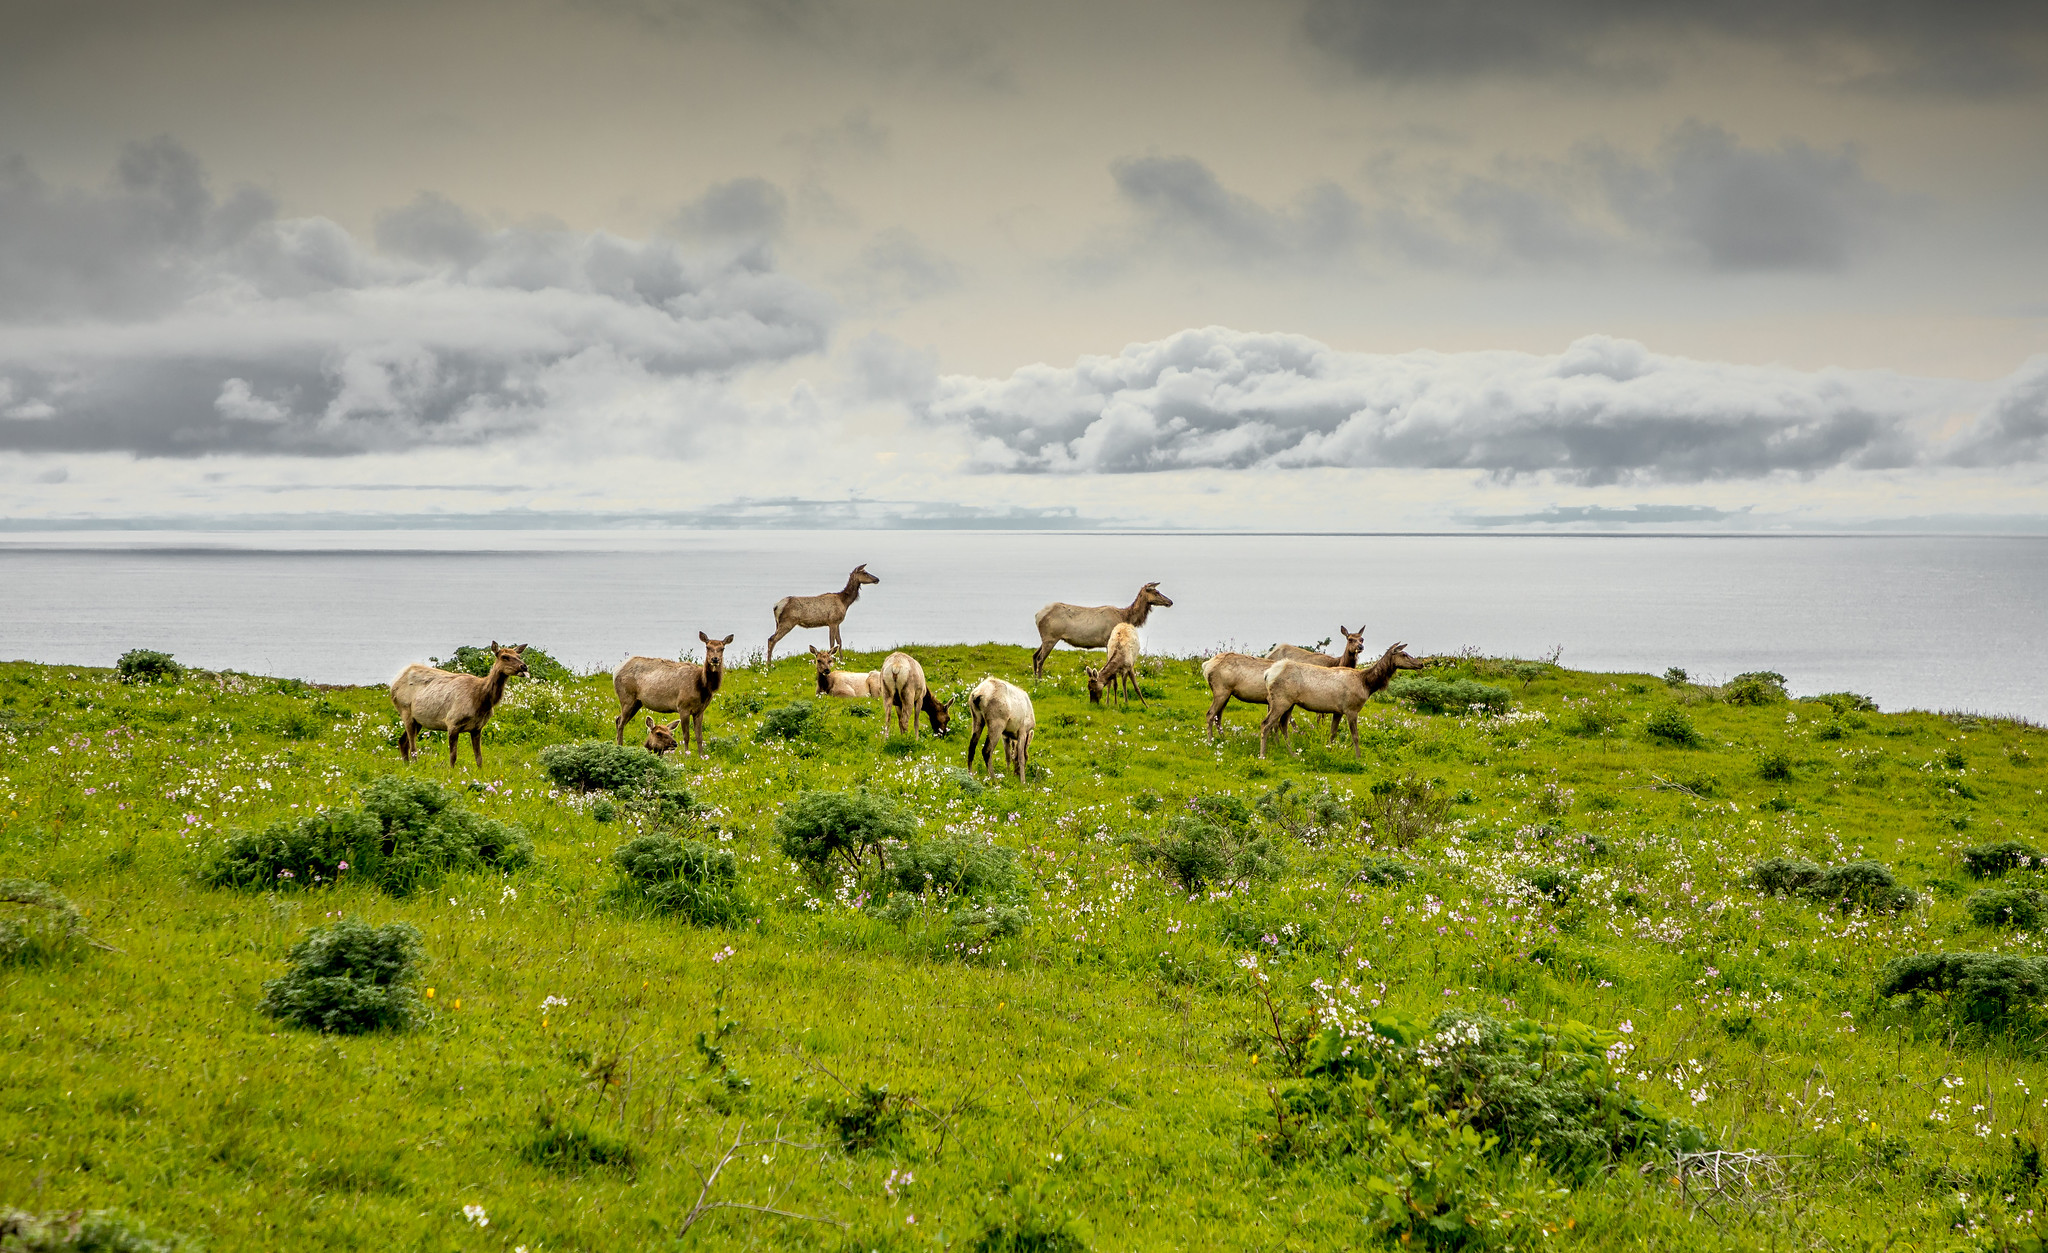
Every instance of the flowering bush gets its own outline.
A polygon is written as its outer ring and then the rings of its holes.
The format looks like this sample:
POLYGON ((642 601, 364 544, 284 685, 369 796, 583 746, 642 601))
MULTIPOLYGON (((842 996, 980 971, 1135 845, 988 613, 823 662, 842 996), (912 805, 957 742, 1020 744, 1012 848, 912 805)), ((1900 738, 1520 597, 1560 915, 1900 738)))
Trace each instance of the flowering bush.
POLYGON ((2031 866, 2040 862, 2040 854, 2029 846, 2013 840, 2007 840, 1964 849, 1960 855, 1965 871, 1973 878, 1998 878, 2016 868, 2031 866))
POLYGON ((285 1022, 326 1032, 355 1034, 384 1029, 402 1030, 411 1025, 419 1013, 419 999, 411 987, 423 950, 418 930, 400 922, 377 927, 357 921, 346 920, 308 933, 288 954, 292 965, 286 974, 265 984, 260 1010, 285 1022))
POLYGON ((2029 931, 2037 929, 2048 915, 2048 895, 2032 889, 1986 888, 1972 893, 1965 905, 1975 925, 1991 927, 2012 927, 2029 931))

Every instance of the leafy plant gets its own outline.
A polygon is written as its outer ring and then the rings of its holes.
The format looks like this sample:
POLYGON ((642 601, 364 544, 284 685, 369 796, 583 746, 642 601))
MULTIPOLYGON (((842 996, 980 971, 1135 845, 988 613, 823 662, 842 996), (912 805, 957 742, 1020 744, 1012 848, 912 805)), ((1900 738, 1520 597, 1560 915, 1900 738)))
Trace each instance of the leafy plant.
POLYGON ((419 999, 411 986, 424 954, 419 932, 407 923, 392 923, 378 928, 359 921, 345 920, 307 933, 288 954, 292 964, 286 974, 265 984, 260 1010, 287 1023, 326 1032, 356 1034, 383 1029, 402 1030, 412 1025, 419 1012, 419 999))
POLYGON ((1765 671, 1740 673, 1723 685, 1722 698, 1727 703, 1740 706, 1760 706, 1783 703, 1788 699, 1785 690, 1785 676, 1776 672, 1765 671))
POLYGON ((1256 880, 1276 878, 1284 869, 1285 859, 1269 836, 1253 835, 1249 829, 1250 809, 1234 797, 1235 807, 1209 797, 1190 802, 1183 812, 1168 819, 1164 833, 1154 841, 1137 838, 1128 841, 1136 857, 1156 864, 1169 880, 1191 896, 1215 884, 1241 886, 1256 880))
POLYGON ((1754 752, 1754 760, 1759 777, 1767 781, 1790 781, 1793 777, 1793 764, 1789 751, 1782 745, 1759 745, 1754 752))
POLYGON ((1696 747, 1704 742, 1686 711, 1677 705, 1662 705, 1648 715, 1645 721, 1645 732, 1651 740, 1682 747, 1696 747))
POLYGON ((1089 1247, 1084 1228, 1070 1215, 1048 1209, 1036 1201, 1007 1194, 992 1203, 981 1228, 967 1247, 971 1253, 1085 1253, 1089 1247))
POLYGON ((905 1117, 905 1100, 901 1095, 891 1094, 886 1085, 877 1087, 864 1082, 856 1089, 849 1089, 839 1097, 826 1096, 814 1097, 808 1103, 809 1112, 835 1137, 846 1153, 859 1153, 891 1145, 899 1141, 905 1117))
POLYGON ((1462 678, 1448 679, 1428 673, 1408 671, 1397 676, 1388 689, 1391 696, 1426 714, 1464 714, 1476 711, 1503 713, 1510 707, 1511 695, 1507 689, 1462 678))
POLYGON ((643 903, 657 913, 677 915, 696 926, 735 926, 751 915, 752 907, 740 888, 737 857, 729 849, 696 841, 686 841, 669 834, 657 833, 639 837, 615 849, 611 858, 621 877, 613 892, 616 899, 643 903))
POLYGON ((825 719, 814 701, 798 701, 767 712, 753 736, 755 742, 813 740, 823 737, 825 731, 825 719))
POLYGON ((638 1165, 638 1152, 631 1143, 601 1130, 559 1118, 545 1110, 539 1114, 534 1132, 518 1145, 518 1154, 525 1161, 562 1175, 577 1176, 594 1169, 607 1169, 630 1175, 638 1165))
POLYGON ((966 839, 945 838, 912 842, 896 853, 887 875, 895 890, 916 895, 942 895, 964 899, 974 899, 1011 892, 1018 883, 1014 850, 966 839))
POLYGON ((1838 715, 1857 713, 1877 713, 1879 709, 1878 703, 1866 696, 1852 692, 1825 693, 1801 698, 1802 701, 1808 701, 1825 705, 1838 715))
POLYGON ((781 851, 816 879, 826 879, 837 866, 859 875, 870 857, 886 869, 885 844, 907 844, 915 834, 915 821, 896 801, 864 791, 847 792, 808 791, 786 807, 776 819, 781 851))
POLYGON ((194 1247, 181 1237, 155 1238, 123 1216, 109 1211, 72 1212, 40 1215, 15 1209, 0 1209, 0 1253, 179 1253, 194 1247))
POLYGON ((130 649, 119 658, 116 669, 122 683, 143 684, 179 680, 184 670, 169 653, 145 649, 130 649))
POLYGON ((1899 885, 1890 869, 1878 862, 1865 860, 1827 867, 1807 861, 1774 856, 1751 867, 1748 878, 1758 890, 1775 895, 1794 895, 1834 904, 1839 908, 1860 907, 1871 911, 1896 913, 1913 907, 1919 898, 1913 890, 1899 885))
POLYGON ((1373 886, 1398 886, 1412 881, 1414 875, 1410 866, 1398 858, 1386 855, 1370 855, 1365 858, 1354 878, 1358 882, 1373 886))
POLYGON ((1438 834, 1448 817, 1452 801, 1441 787, 1411 772, 1396 778, 1383 778, 1373 781, 1364 806, 1363 828, 1370 843, 1381 848, 1406 849, 1438 834))
POLYGON ((448 873, 478 870, 514 871, 532 861, 532 843, 521 829, 470 813, 457 803, 458 794, 427 779, 388 774, 362 789, 359 809, 326 809, 293 821, 280 820, 259 831, 233 833, 216 848, 199 876, 208 885, 246 889, 301 889, 335 882, 345 876, 370 882, 396 896, 437 885, 448 873))
POLYGON ((550 745, 540 750, 541 769, 557 787, 585 792, 633 790, 655 786, 676 775, 677 769, 652 752, 638 745, 621 745, 600 740, 587 740, 579 743, 550 745))
POLYGON ((1986 888, 1974 892, 1966 902, 1966 908, 1975 925, 1990 927, 2011 927, 2031 931, 2037 929, 2048 914, 2048 895, 2031 889, 1986 888))
POLYGON ((1684 668, 1673 666, 1666 669, 1662 677, 1665 683, 1672 687, 1680 687, 1686 685, 1689 681, 1689 674, 1684 668))
POLYGON ((1351 828, 1353 821, 1349 804, 1324 782, 1319 781, 1312 791, 1296 792, 1293 780, 1287 780, 1259 797, 1254 807, 1258 814, 1295 838, 1313 846, 1330 836, 1343 834, 1351 828))
POLYGON ((1964 869, 1973 878, 1999 878, 2015 868, 2035 866, 2041 862, 2041 855, 2030 846, 2013 840, 2006 840, 1964 849, 1959 853, 1964 869))
MULTIPOLYGON (((459 645, 447 659, 430 658, 435 666, 457 672, 481 677, 488 674, 495 662, 495 654, 486 646, 459 645)), ((576 677, 573 672, 542 649, 528 644, 520 654, 531 680, 550 683, 572 681, 576 677)))
POLYGON ((0 905, 20 907, 16 910, 0 909, 0 965, 30 962, 69 954, 89 940, 82 917, 75 905, 47 883, 20 879, 0 879, 0 905))
POLYGON ((2048 998, 2048 958, 2025 957, 2009 954, 1964 952, 1907 955, 1892 960, 1882 969, 1876 991, 1882 999, 1917 993, 1946 994, 1951 1012, 1962 1021, 1996 1031, 2017 1026, 2029 1009, 2048 998))
POLYGON ((971 945, 999 939, 1013 938, 1023 933, 1031 921, 1030 911, 1026 905, 998 903, 952 912, 949 924, 954 942, 971 945))

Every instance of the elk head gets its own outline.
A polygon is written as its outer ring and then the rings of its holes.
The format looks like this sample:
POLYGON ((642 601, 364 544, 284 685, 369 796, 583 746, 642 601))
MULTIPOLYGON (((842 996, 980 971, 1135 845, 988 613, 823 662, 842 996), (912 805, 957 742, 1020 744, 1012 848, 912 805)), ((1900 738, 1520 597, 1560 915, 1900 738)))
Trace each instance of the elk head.
POLYGON ((950 707, 951 702, 941 702, 927 692, 927 710, 933 735, 947 735, 951 720, 950 707))
POLYGON ((1363 644, 1364 622, 1356 633, 1340 624, 1339 631, 1345 641, 1345 646, 1340 655, 1340 660, 1346 659, 1343 664, 1354 664, 1362 649, 1363 644))
POLYGON ((829 694, 829 676, 836 662, 834 654, 828 650, 822 652, 813 646, 807 649, 813 661, 816 673, 817 690, 820 695, 829 694))
POLYGON ((879 578, 868 573, 864 562, 853 569, 850 575, 851 582, 857 585, 872 585, 879 584, 879 578))
POLYGON ((1140 597, 1141 603, 1146 606, 1167 607, 1173 607, 1173 601, 1164 594, 1158 590, 1158 582, 1147 583, 1141 590, 1140 597))
POLYGON ((503 646, 492 640, 490 650, 494 658, 494 669, 501 669, 508 677, 530 673, 521 656, 528 646, 523 644, 503 646))
POLYGON ((1100 671, 1096 668, 1084 668, 1089 691, 1090 704, 1100 704, 1102 695, 1105 689, 1099 678, 1100 671))
POLYGON ((700 630, 699 637, 705 646, 705 655, 704 668, 707 674, 722 674, 723 666, 724 649, 733 642, 735 636, 730 634, 721 640, 714 640, 700 630))
POLYGON ((1406 653, 1404 643, 1395 643, 1387 652, 1385 656, 1396 670, 1419 670, 1427 668, 1431 662, 1429 658, 1417 659, 1406 653))
POLYGON ((680 718, 670 724, 663 724, 650 717, 646 719, 648 729, 643 747, 658 756, 674 750, 677 746, 674 732, 680 724, 680 718))

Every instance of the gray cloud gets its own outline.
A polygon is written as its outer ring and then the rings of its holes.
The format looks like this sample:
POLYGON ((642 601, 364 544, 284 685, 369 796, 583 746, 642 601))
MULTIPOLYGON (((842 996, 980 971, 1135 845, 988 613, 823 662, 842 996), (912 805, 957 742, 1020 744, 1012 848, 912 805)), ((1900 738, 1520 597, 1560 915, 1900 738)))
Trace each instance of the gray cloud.
POLYGON ((1501 515, 1475 515, 1463 520, 1482 528, 1527 525, 1571 525, 1620 526, 1665 525, 1719 521, 1747 513, 1749 509, 1726 510, 1709 506, 1683 505, 1638 505, 1624 508, 1596 506, 1554 506, 1540 511, 1501 515))
POLYGON ((1310 261, 1350 251, 1364 238, 1360 205, 1341 189, 1325 182, 1307 190, 1288 209, 1268 209, 1251 198, 1226 189, 1207 166, 1190 156, 1129 158, 1115 163, 1111 172, 1121 196, 1145 217, 1148 231, 1163 242, 1244 264, 1291 260, 1310 261))
POLYGON ((1643 87, 1661 81, 1684 49, 1702 37, 1751 43, 1836 72, 1826 75, 1859 89, 1929 91, 1969 96, 1995 95, 2038 88, 2048 76, 2048 10, 2029 0, 1975 0, 1969 4, 1939 5, 1910 0, 1847 4, 1832 0, 1727 0, 1709 5, 1677 0, 1469 0, 1423 6, 1394 0, 1308 0, 1301 23, 1308 44, 1364 78, 1400 82, 1457 81, 1482 77, 1569 78, 1609 87, 1643 87))
POLYGON ((1574 483, 1693 482, 1911 465, 1926 454, 1912 426, 1985 396, 1980 384, 1905 378, 1888 372, 1802 371, 1701 362, 1657 355, 1630 341, 1591 336, 1550 357, 1514 352, 1363 354, 1339 352, 1306 337, 1211 328, 1128 347, 1116 357, 1085 357, 1070 368, 1031 366, 1002 379, 942 377, 921 412, 929 421, 963 428, 977 439, 980 468, 1023 473, 1125 473, 1212 468, 1374 467, 1476 471, 1503 479, 1541 473, 1574 483))
POLYGON ((745 177, 712 186, 699 199, 683 207, 674 217, 671 228, 686 239, 719 246, 748 246, 772 242, 781 237, 788 223, 789 199, 775 184, 759 177, 745 177))
MULTIPOLYGON (((458 206, 429 194, 378 219, 379 255, 324 219, 279 219, 268 201, 248 192, 216 200, 196 160, 167 140, 132 147, 105 190, 51 190, 17 161, 9 164, 0 197, 0 450, 126 450, 153 456, 256 451, 321 455, 480 441, 610 416, 615 395, 652 386, 676 387, 678 415, 635 413, 638 426, 735 409, 721 382, 734 371, 820 351, 835 314, 823 295, 775 271, 761 248, 693 257, 671 241, 544 229, 489 230, 458 206)), ((699 204, 768 204, 745 188, 699 204)))
POLYGON ((862 272, 858 281, 875 297, 889 301, 917 301, 956 290, 962 283, 960 267, 949 258, 924 243, 910 232, 901 228, 890 228, 877 234, 861 253, 862 272))
POLYGON ((1969 466, 1997 466, 2048 460, 2048 354, 2031 358, 2004 386, 1994 401, 1983 410, 1976 423, 1958 438, 1942 459, 1951 464, 1969 466))

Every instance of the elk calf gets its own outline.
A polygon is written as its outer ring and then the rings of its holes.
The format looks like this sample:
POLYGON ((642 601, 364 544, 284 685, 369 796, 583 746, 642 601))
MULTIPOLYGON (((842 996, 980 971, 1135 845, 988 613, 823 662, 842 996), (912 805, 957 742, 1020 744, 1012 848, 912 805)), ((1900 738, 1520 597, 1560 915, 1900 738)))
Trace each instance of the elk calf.
POLYGON ((681 724, 680 718, 670 724, 664 724, 649 716, 646 720, 647 732, 643 747, 658 756, 664 755, 678 747, 674 732, 681 724))
POLYGON ((494 640, 489 647, 494 659, 490 671, 484 677, 455 673, 419 664, 409 665, 391 684, 391 698, 403 721, 401 749, 403 759, 409 763, 417 749, 419 733, 424 729, 442 730, 449 735, 449 768, 456 767, 458 742, 462 733, 469 733, 477 769, 482 769, 480 734, 502 696, 508 677, 529 672, 521 657, 526 645, 501 646, 494 640))
POLYGON ((813 647, 808 650, 816 669, 817 695, 845 698, 881 697, 883 693, 879 672, 853 672, 832 669, 838 658, 830 651, 821 652, 813 647))
POLYGON ((1104 689, 1117 690, 1121 703, 1127 708, 1126 690, 1135 692, 1142 706, 1146 703, 1136 672, 1139 653, 1139 642, 1136 629, 1127 623, 1119 622, 1112 629, 1108 638, 1106 659, 1099 669, 1084 669, 1088 682, 1091 703, 1100 704, 1104 689))

